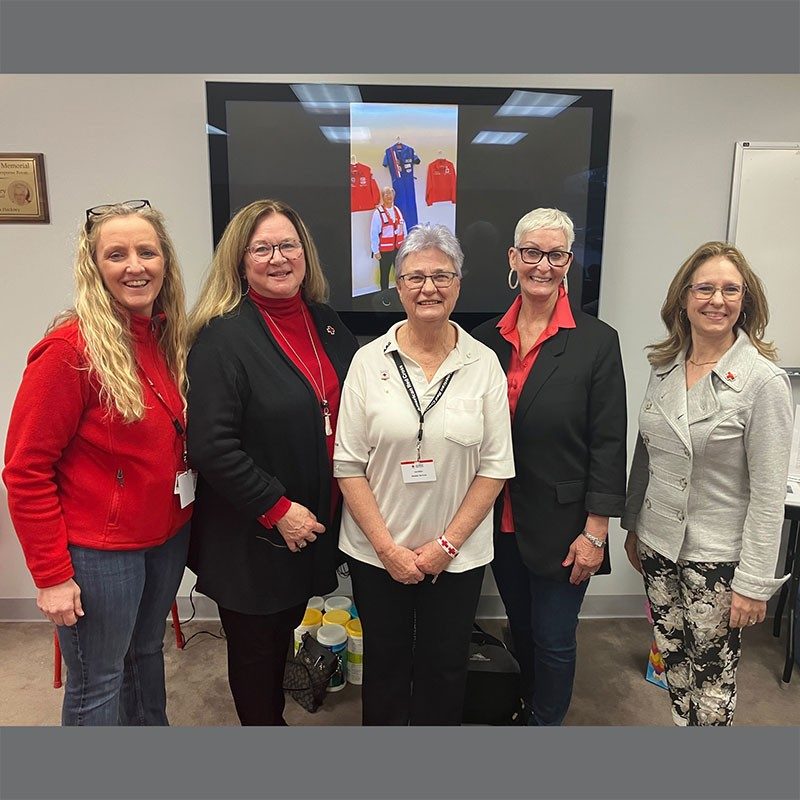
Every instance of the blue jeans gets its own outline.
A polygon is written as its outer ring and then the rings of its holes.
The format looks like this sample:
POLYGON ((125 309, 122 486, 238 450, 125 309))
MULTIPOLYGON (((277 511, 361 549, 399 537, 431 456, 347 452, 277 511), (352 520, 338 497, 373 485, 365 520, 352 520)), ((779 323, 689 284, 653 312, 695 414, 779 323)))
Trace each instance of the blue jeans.
POLYGON ((141 550, 123 551, 102 550, 69 546, 76 582, 81 590, 81 602, 85 615, 73 626, 58 626, 59 641, 68 670, 62 713, 62 725, 167 725, 163 651, 166 618, 173 603, 185 567, 189 537, 189 523, 163 545, 141 550))
POLYGON ((531 573, 522 561, 514 534, 495 534, 495 553, 492 569, 507 614, 516 657, 520 665, 523 697, 531 712, 528 724, 554 726, 561 724, 569 708, 573 688, 577 650, 576 633, 579 613, 588 584, 586 580, 579 585, 542 578, 531 573))

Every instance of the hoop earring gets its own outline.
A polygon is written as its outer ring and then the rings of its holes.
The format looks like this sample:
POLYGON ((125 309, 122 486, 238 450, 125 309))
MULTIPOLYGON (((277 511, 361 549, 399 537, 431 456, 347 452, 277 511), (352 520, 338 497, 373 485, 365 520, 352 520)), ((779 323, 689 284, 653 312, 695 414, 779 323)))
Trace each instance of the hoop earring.
POLYGON ((686 312, 684 308, 680 308, 679 310, 678 317, 680 321, 685 321, 687 318, 686 312))
POLYGON ((746 324, 747 316, 746 311, 742 310, 740 319, 739 319, 738 323, 740 327, 744 328, 745 324, 746 324))
POLYGON ((250 288, 250 284, 245 275, 241 275, 240 278, 242 289, 241 297, 244 298, 248 293, 250 288))
POLYGON ((509 288, 513 291, 517 289, 519 285, 519 277, 517 272, 513 269, 509 269, 509 273, 507 277, 507 281, 509 288), (512 284, 512 280, 514 281, 512 284))

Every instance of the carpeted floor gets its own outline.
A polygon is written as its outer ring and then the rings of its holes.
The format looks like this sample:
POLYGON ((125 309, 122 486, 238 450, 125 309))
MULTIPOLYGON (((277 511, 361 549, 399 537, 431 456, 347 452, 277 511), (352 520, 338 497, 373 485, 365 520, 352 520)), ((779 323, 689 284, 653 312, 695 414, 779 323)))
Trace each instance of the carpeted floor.
MULTIPOLYGON (((671 725, 667 692, 643 680, 651 638, 649 624, 643 619, 583 620, 579 627, 579 654, 574 696, 566 725, 671 725)), ((52 689, 53 659, 52 628, 44 623, 0 623, 0 725, 58 725, 62 690, 52 689)), ((238 724, 226 681, 225 642, 204 634, 194 637, 183 652, 176 649, 173 633, 168 628, 165 651, 169 717, 174 726, 229 726, 238 724)), ((739 698, 735 721, 737 725, 800 726, 800 668, 796 668, 792 682, 787 686, 781 683, 785 641, 772 638, 771 621, 746 631, 739 673, 739 698)), ((349 684, 341 692, 329 694, 323 707, 315 714, 307 713, 292 700, 288 700, 286 718, 290 725, 358 725, 360 721, 360 689, 349 684)), ((205 621, 186 624, 184 633, 188 637, 201 629, 219 633, 219 623, 205 621)), ((498 634, 501 623, 497 620, 486 620, 484 628, 498 634)))

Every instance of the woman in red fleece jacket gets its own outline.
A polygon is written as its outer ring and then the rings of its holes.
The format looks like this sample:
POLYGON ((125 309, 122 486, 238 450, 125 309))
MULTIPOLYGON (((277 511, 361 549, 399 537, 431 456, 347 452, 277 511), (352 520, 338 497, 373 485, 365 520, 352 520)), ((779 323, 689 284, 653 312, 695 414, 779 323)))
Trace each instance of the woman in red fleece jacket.
POLYGON ((76 307, 62 314, 31 352, 9 423, 3 477, 8 490, 9 511, 35 584, 39 609, 56 625, 68 672, 62 715, 63 725, 167 724, 162 645, 167 615, 181 579, 186 559, 193 487, 185 456, 186 324, 183 281, 162 216, 143 200, 89 208, 75 259, 76 307))

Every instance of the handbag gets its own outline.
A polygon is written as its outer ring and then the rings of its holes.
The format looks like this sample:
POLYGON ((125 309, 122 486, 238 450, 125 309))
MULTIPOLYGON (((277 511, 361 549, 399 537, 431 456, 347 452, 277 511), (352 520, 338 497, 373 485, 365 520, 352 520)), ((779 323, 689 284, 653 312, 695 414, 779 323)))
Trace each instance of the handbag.
POLYGON ((326 695, 328 683, 337 670, 343 670, 342 658, 317 642, 307 631, 302 637, 302 641, 297 653, 287 659, 283 687, 305 710, 314 713, 323 703, 326 695))
POLYGON ((470 646, 463 718, 464 724, 493 725, 524 725, 528 717, 520 689, 520 668, 517 660, 501 640, 487 633, 478 624, 474 623, 470 646))

